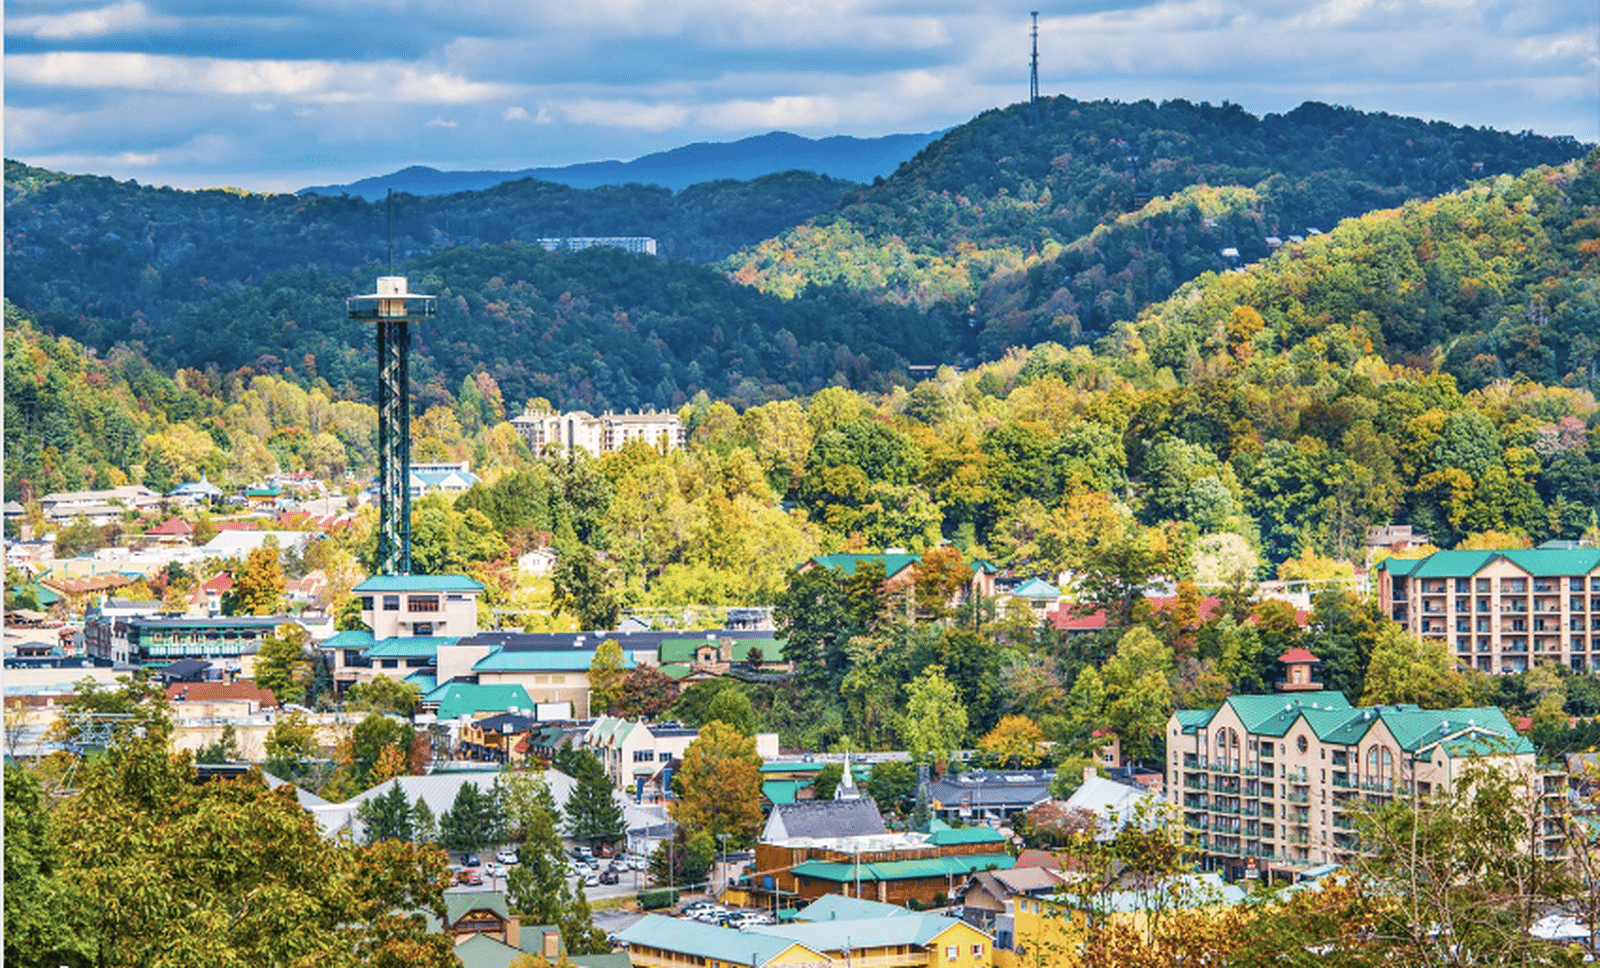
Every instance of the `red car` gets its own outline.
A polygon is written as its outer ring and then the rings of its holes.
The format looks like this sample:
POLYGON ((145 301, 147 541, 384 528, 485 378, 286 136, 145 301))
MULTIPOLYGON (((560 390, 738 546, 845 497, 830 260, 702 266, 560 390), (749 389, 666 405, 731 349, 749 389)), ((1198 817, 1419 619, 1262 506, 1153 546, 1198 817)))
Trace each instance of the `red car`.
POLYGON ((473 886, 482 886, 483 880, 481 873, 474 869, 467 869, 461 871, 456 874, 455 881, 456 885, 473 886))

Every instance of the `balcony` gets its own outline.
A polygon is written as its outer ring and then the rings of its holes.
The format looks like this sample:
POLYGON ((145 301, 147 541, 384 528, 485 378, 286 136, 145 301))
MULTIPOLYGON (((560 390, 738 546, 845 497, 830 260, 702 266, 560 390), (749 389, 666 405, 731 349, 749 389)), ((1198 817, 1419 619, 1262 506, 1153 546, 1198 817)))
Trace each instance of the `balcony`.
POLYGON ((1335 772, 1332 777, 1331 784, 1334 788, 1346 789, 1354 789, 1356 785, 1354 781, 1344 774, 1335 772))
POLYGON ((1289 792, 1286 796, 1286 800, 1291 803, 1309 803, 1309 793, 1289 792))
POLYGON ((1191 753, 1184 753, 1182 757, 1182 766, 1186 769, 1195 770, 1204 768, 1204 762, 1197 754, 1191 753))

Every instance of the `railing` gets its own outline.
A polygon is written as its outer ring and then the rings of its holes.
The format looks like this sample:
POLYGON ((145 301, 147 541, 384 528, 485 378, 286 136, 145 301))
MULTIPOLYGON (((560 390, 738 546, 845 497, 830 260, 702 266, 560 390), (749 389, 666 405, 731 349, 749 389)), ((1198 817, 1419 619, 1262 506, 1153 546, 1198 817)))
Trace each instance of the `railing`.
POLYGON ((1249 804, 1244 806, 1241 812, 1244 817, 1259 817, 1262 813, 1261 807, 1257 804, 1249 804))
POLYGON ((1336 773, 1332 778, 1331 783, 1333 787, 1344 789, 1353 789, 1356 783, 1348 778, 1336 773))
POLYGON ((1234 804, 1230 805, 1214 804, 1212 809, 1216 812, 1226 813, 1236 815, 1241 814, 1241 806, 1234 804))
POLYGON ((1310 838, 1309 834, 1290 834, 1285 839, 1290 843, 1300 845, 1306 845, 1310 843, 1310 838))
POLYGON ((1301 793, 1289 792, 1286 797, 1287 801, 1293 803, 1305 803, 1309 802, 1309 793, 1301 793))

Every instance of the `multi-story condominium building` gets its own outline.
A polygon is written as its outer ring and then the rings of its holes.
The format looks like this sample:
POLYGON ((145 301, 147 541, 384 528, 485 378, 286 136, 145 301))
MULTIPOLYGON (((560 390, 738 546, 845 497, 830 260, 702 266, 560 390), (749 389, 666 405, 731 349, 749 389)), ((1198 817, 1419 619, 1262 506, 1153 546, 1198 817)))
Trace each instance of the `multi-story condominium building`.
POLYGON ((530 449, 536 456, 548 453, 563 453, 578 446, 595 456, 620 450, 632 441, 642 441, 659 449, 680 449, 684 446, 685 434, 679 417, 671 411, 647 411, 616 413, 608 410, 597 417, 583 410, 563 413, 530 410, 510 421, 526 441, 530 449))
POLYGON ((652 237, 551 237, 538 239, 538 243, 547 251, 579 251, 598 246, 619 248, 629 252, 652 255, 657 255, 657 240, 652 237))
POLYGON ((98 663, 138 665, 159 668, 182 659, 207 659, 228 671, 249 674, 262 640, 272 634, 279 625, 295 622, 288 616, 191 617, 184 615, 147 614, 120 615, 93 608, 86 620, 84 630, 87 653, 98 663))
MULTIPOLYGON (((1232 696, 1218 709, 1177 711, 1167 723, 1167 790, 1207 868, 1235 876, 1249 874, 1299 875, 1318 866, 1348 862, 1356 850, 1353 813, 1363 802, 1384 803, 1396 798, 1420 799, 1450 791, 1469 762, 1488 760, 1494 767, 1517 770, 1545 797, 1564 797, 1566 783, 1537 770, 1534 748, 1495 707, 1428 710, 1412 705, 1354 707, 1338 692, 1303 692, 1292 695, 1232 696)), ((1533 828, 1536 849, 1552 859, 1563 856, 1561 822, 1555 811, 1533 828)))
POLYGON ((1376 571, 1380 601, 1384 612, 1416 636, 1445 642, 1462 663, 1488 673, 1522 673, 1541 661, 1561 663, 1578 672, 1600 669, 1600 549, 1568 549, 1441 551, 1419 559, 1382 561, 1376 571))

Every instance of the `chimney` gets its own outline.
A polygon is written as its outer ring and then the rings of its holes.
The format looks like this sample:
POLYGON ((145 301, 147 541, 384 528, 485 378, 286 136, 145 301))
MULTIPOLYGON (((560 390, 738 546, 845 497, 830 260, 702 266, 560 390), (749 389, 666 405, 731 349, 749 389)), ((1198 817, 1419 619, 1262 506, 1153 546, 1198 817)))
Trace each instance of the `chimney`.
POLYGON ((541 949, 542 955, 553 964, 560 956, 560 935, 558 931, 547 931, 543 933, 541 949))
POLYGON ((1097 776, 1097 768, 1093 765, 1084 766, 1083 775, 1084 782, 1087 782, 1097 776))

